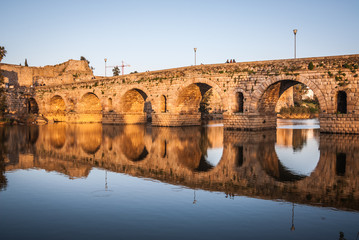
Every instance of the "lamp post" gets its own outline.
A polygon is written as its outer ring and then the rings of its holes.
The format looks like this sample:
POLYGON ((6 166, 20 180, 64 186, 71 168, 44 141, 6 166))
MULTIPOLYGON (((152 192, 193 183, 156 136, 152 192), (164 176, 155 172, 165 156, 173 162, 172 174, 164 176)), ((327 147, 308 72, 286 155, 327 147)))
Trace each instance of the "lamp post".
POLYGON ((194 48, 194 64, 196 67, 196 54, 197 48, 194 48))
POLYGON ((105 78, 106 76, 106 71, 107 65, 106 67, 107 58, 104 59, 105 63, 105 78))
POLYGON ((294 222, 294 203, 293 201, 292 210, 292 225, 290 229, 292 231, 296 230, 295 229, 294 222))
POLYGON ((296 59, 296 35, 298 30, 296 29, 293 30, 294 36, 294 59, 296 59))

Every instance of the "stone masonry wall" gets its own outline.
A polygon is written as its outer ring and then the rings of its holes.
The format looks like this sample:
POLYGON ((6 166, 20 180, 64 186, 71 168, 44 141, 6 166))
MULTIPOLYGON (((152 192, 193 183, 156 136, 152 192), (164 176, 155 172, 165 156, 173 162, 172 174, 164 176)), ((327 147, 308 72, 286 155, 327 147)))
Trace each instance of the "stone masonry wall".
POLYGON ((28 67, 16 65, 0 63, 0 69, 5 79, 9 86, 31 86, 48 85, 46 86, 63 84, 89 80, 93 78, 93 74, 86 61, 74 60, 69 60, 69 61, 56 65, 52 66, 36 67, 28 67))
POLYGON ((320 128, 321 132, 334 133, 359 133, 359 114, 321 114, 319 118, 320 122, 320 128))
POLYGON ((226 113, 223 117, 224 123, 224 127, 228 129, 237 130, 256 130, 254 131, 269 129, 275 129, 276 127, 276 122, 277 120, 276 115, 269 115, 251 114, 247 114, 233 113, 229 115, 227 114, 226 113))
POLYGON ((345 92, 347 97, 347 113, 342 116, 341 122, 331 120, 334 125, 339 124, 344 125, 336 131, 341 132, 359 133, 356 127, 348 126, 358 121, 359 105, 359 79, 358 75, 359 55, 340 56, 248 62, 224 64, 202 65, 120 76, 94 79, 78 82, 73 80, 69 83, 41 86, 36 87, 34 97, 39 106, 39 113, 48 116, 52 114, 51 98, 58 96, 64 100, 66 108, 62 113, 66 115, 83 114, 80 105, 82 97, 86 94, 92 94, 97 98, 102 116, 123 115, 131 115, 135 108, 136 114, 146 108, 147 117, 152 116, 154 125, 163 126, 183 124, 198 122, 196 118, 190 117, 199 114, 200 101, 209 89, 215 92, 217 97, 217 106, 221 105, 224 117, 225 127, 240 129, 252 129, 274 128, 275 124, 274 118, 275 112, 274 108, 281 94, 290 87, 301 82, 311 89, 319 101, 324 131, 333 127, 328 125, 329 119, 325 120, 325 116, 332 116, 338 112, 337 105, 337 99, 338 91, 345 92), (238 109, 238 92, 243 94, 243 113, 239 115, 234 114, 238 109), (163 99, 166 99, 166 112, 163 111, 163 99), (131 92, 136 98, 128 97, 131 92), (218 104, 220 100, 223 104, 218 104))

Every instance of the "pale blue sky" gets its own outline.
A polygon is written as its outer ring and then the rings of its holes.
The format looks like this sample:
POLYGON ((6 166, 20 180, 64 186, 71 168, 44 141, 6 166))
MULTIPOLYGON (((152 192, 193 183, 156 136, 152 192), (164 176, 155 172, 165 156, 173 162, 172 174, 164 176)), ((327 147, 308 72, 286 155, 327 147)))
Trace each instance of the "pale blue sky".
MULTIPOLYGON (((193 48, 197 47, 197 64, 221 63, 231 58, 241 61, 293 58, 293 29, 297 27, 297 57, 327 56, 332 55, 357 54, 359 45, 359 0, 310 0, 291 1, 269 0, 239 1, 224 0, 138 1, 134 0, 118 1, 42 0, 23 1, 17 0, 1 0, 1 24, 0 45, 7 49, 8 53, 3 62, 14 64, 24 63, 26 57, 30 66, 41 66, 60 63, 70 59, 78 59, 83 55, 90 61, 96 75, 104 75, 104 58, 108 57, 108 65, 120 65, 122 59, 132 66, 124 72, 154 70, 194 65, 193 48)), ((107 73, 112 73, 110 68, 107 73)))

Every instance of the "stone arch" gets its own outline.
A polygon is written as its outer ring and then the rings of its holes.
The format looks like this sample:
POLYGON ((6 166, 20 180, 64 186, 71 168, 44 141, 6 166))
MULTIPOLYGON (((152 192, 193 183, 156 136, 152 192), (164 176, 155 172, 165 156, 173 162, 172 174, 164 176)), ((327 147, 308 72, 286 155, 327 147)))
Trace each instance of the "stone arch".
POLYGON ((235 100, 236 98, 235 105, 235 109, 237 113, 243 113, 244 111, 244 96, 242 92, 238 91, 235 94, 235 100))
POLYGON ((343 114, 347 114, 347 93, 344 91, 338 91, 336 94, 337 109, 337 113, 343 114))
POLYGON ((319 102, 320 108, 322 112, 328 112, 328 105, 324 96, 324 95, 318 86, 310 80, 299 77, 293 78, 291 79, 284 75, 279 76, 268 79, 256 88, 252 95, 252 99, 250 105, 249 111, 254 112, 259 112, 263 113, 265 112, 273 114, 275 113, 275 106, 280 96, 286 89, 299 83, 301 83, 305 85, 312 90, 314 94, 317 98, 319 102))
POLYGON ((199 105, 207 92, 208 95, 208 91, 212 89, 218 97, 219 100, 217 101, 221 103, 221 111, 228 105, 223 100, 225 99, 223 94, 217 84, 216 84, 209 80, 205 79, 193 79, 195 80, 190 80, 183 84, 183 87, 177 89, 176 95, 174 99, 173 98, 175 108, 175 112, 182 113, 191 113, 189 114, 199 113, 200 106, 202 108, 204 107, 199 105))
POLYGON ((122 111, 125 113, 140 113, 144 112, 145 108, 145 103, 148 97, 148 95, 142 90, 138 88, 132 88, 124 93, 121 99, 121 103, 122 111))
POLYGON ((50 115, 53 120, 59 122, 65 121, 66 113, 66 105, 64 100, 60 95, 56 95, 50 98, 50 115))
POLYGON ((240 87, 235 87, 228 92, 228 99, 229 99, 228 111, 231 113, 240 113, 247 112, 249 108, 250 101, 247 101, 247 99, 251 99, 250 93, 249 95, 244 88, 240 87), (239 111, 240 110, 240 105, 242 105, 243 112, 239 111))
POLYGON ((160 111, 163 113, 167 112, 167 99, 165 95, 161 95, 160 100, 160 111))
POLYGON ((131 124, 143 123, 152 121, 152 105, 150 101, 146 92, 139 88, 131 88, 125 92, 121 98, 120 103, 120 108, 124 117, 124 123, 131 124))
POLYGON ((102 107, 100 101, 100 100, 96 94, 89 92, 85 94, 84 94, 79 101, 77 106, 77 110, 79 114, 79 118, 78 121, 81 122, 101 122, 102 120, 102 107))
POLYGON ((37 103, 35 99, 31 97, 32 98, 27 99, 26 104, 26 112, 29 114, 38 114, 39 112, 39 108, 37 103))
POLYGON ((107 106, 107 110, 110 112, 113 111, 113 102, 112 98, 108 98, 107 106))

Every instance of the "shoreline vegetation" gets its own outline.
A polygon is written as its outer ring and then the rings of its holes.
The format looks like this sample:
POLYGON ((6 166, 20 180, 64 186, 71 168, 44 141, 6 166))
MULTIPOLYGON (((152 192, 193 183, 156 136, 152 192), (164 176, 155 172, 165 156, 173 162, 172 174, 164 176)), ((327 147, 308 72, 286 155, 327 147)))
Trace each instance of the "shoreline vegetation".
POLYGON ((318 101, 316 100, 303 100, 301 104, 289 107, 282 107, 280 111, 277 115, 278 118, 285 119, 307 119, 318 118, 319 116, 319 110, 320 110, 318 101))

